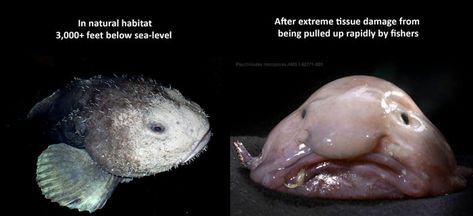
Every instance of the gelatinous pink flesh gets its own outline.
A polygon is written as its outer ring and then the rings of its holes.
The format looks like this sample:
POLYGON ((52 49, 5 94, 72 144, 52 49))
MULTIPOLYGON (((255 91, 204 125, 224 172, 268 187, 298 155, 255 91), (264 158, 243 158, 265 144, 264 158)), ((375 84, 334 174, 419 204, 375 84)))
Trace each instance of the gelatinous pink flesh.
POLYGON ((433 196, 454 192, 466 186, 466 176, 471 176, 473 172, 469 168, 457 167, 453 154, 447 142, 435 126, 430 122, 407 94, 391 83, 377 78, 365 76, 350 76, 331 82, 317 91, 300 107, 279 123, 271 132, 259 157, 251 157, 241 143, 234 143, 244 165, 251 169, 251 178, 264 186, 278 191, 306 196, 339 199, 371 199, 433 196))

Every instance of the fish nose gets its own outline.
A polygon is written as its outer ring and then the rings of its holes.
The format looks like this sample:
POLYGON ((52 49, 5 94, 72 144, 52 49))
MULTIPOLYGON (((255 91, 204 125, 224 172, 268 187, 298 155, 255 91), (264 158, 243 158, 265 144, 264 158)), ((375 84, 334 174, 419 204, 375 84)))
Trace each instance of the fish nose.
POLYGON ((380 139, 383 135, 385 130, 383 112, 379 104, 373 101, 357 100, 352 100, 348 101, 338 101, 324 105, 318 106, 314 113, 314 124, 310 125, 311 130, 308 140, 311 145, 314 152, 321 156, 332 159, 350 159, 358 157, 370 152, 375 148, 380 139))

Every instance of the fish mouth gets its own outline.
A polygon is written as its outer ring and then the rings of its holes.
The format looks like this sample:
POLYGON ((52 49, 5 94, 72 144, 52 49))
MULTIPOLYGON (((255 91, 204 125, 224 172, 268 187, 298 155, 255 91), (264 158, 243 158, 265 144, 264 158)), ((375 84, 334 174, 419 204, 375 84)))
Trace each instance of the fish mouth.
POLYGON ((209 141, 212 134, 209 128, 205 134, 204 134, 200 140, 194 143, 192 149, 190 153, 184 157, 183 163, 186 163, 200 153, 206 146, 209 141))
POLYGON ((423 183, 414 172, 392 157, 388 155, 380 153, 370 153, 359 158, 350 160, 328 160, 320 159, 316 162, 300 164, 297 162, 287 169, 288 171, 284 176, 284 182, 275 189, 285 192, 312 197, 319 197, 337 199, 385 199, 402 198, 407 196, 416 197, 421 195, 425 187, 423 183))

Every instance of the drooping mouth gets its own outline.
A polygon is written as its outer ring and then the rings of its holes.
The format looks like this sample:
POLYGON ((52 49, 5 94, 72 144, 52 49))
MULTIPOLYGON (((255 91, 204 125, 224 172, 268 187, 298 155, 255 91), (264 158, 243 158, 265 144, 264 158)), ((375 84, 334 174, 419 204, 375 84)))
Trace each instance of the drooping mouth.
POLYGON ((184 158, 183 163, 186 163, 200 153, 206 146, 209 141, 212 134, 210 129, 210 127, 204 135, 203 135, 201 139, 193 144, 191 152, 185 157, 184 158))
POLYGON ((401 163, 390 156, 380 153, 370 153, 362 157, 350 160, 333 160, 321 159, 307 163, 295 163, 285 169, 289 171, 284 176, 284 183, 277 188, 282 191, 297 194, 302 194, 312 197, 320 197, 338 199, 350 199, 401 198, 405 196, 414 196, 422 190, 422 183, 415 173, 401 163))

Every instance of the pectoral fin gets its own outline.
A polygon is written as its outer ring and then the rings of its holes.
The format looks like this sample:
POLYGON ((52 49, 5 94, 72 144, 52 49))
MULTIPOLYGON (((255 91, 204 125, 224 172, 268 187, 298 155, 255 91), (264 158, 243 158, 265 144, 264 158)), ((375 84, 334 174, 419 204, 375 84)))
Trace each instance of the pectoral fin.
POLYGON ((233 144, 236 150, 239 160, 243 167, 250 169, 250 170, 255 168, 260 162, 257 157, 253 157, 248 151, 241 141, 237 141, 233 143, 233 144))
POLYGON ((75 148, 66 144, 62 143, 51 145, 38 156, 37 166, 37 182, 43 194, 46 198, 63 206, 81 211, 87 211, 92 212, 103 207, 115 188, 123 179, 113 175, 101 169, 91 158, 85 150, 75 148))

